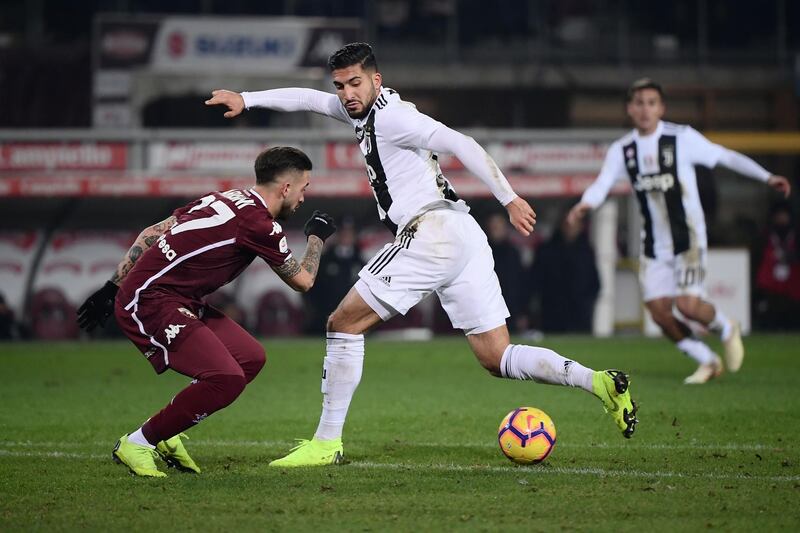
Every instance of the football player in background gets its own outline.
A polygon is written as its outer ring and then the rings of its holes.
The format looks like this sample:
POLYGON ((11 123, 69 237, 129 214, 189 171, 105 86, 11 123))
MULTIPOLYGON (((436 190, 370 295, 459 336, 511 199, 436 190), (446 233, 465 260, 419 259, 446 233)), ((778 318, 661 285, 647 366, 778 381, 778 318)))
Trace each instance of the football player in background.
POLYGON ((674 315, 673 306, 685 317, 719 334, 724 347, 725 365, 730 372, 737 372, 742 364, 744 352, 739 325, 706 299, 704 281, 706 270, 707 239, 704 213, 699 197, 694 166, 699 165, 712 168, 720 164, 743 175, 763 182, 788 197, 791 187, 786 177, 772 174, 746 156, 711 142, 691 127, 662 121, 665 110, 663 88, 648 77, 633 82, 628 91, 627 112, 634 124, 634 129, 609 147, 603 166, 596 180, 584 193, 580 201, 569 213, 569 221, 575 225, 591 210, 601 206, 616 180, 628 178, 639 203, 643 222, 639 277, 645 306, 668 339, 681 351, 698 363, 698 369, 683 381, 687 384, 703 384, 723 372, 722 360, 705 343, 693 336, 690 327, 674 315))
POLYGON ((231 118, 254 106, 283 111, 312 111, 338 120, 352 127, 366 161, 367 173, 377 204, 379 217, 397 238, 377 253, 358 274, 360 278, 327 320, 327 348, 322 379, 323 411, 313 440, 304 440, 287 456, 272 462, 272 466, 315 466, 339 462, 343 456, 342 431, 348 408, 362 374, 365 332, 376 325, 405 312, 435 291, 455 328, 463 330, 471 348, 481 365, 495 376, 580 388, 599 397, 625 438, 633 434, 637 420, 625 373, 615 370, 597 372, 545 348, 511 344, 506 323, 509 313, 500 289, 487 237, 443 174, 438 163, 438 153, 452 153, 487 186, 505 208, 514 227, 525 236, 532 233, 536 215, 530 205, 516 194, 492 158, 472 139, 417 111, 413 104, 403 101, 397 92, 384 86, 372 49, 367 43, 352 43, 335 52, 328 61, 336 94, 309 89, 291 88, 242 93, 217 89, 205 104, 227 106, 224 117, 231 118))
POLYGON ((256 185, 249 189, 212 193, 178 209, 167 219, 143 230, 105 286, 89 297, 78 310, 80 326, 88 331, 105 322, 112 312, 124 333, 144 355, 159 375, 169 368, 194 379, 190 385, 181 391, 159 412, 150 417, 142 426, 118 439, 112 456, 138 476, 165 477, 155 464, 157 456, 181 470, 199 473, 200 469, 188 454, 181 440, 181 433, 234 401, 265 365, 265 351, 261 344, 235 322, 203 301, 204 297, 235 278, 257 257, 263 258, 284 282, 297 291, 305 292, 313 286, 318 270, 323 243, 336 229, 331 217, 316 211, 305 224, 304 231, 308 239, 305 253, 299 261, 293 257, 279 220, 286 219, 303 203, 312 163, 302 151, 288 147, 277 147, 263 151, 255 161, 256 185))

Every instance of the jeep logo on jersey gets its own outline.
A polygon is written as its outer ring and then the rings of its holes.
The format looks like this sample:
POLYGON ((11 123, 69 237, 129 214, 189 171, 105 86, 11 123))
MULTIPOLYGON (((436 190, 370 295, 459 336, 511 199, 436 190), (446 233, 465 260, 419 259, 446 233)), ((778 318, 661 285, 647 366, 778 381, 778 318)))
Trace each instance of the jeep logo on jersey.
POLYGON ((274 221, 273 222, 273 229, 271 233, 269 234, 270 236, 278 234, 282 232, 282 227, 278 222, 274 221))
POLYGON ((633 185, 635 191, 644 192, 658 191, 665 192, 673 188, 675 181, 675 177, 670 173, 661 173, 663 174, 645 175, 637 175, 636 180, 633 185))
POLYGON ((167 345, 171 344, 171 341, 177 336, 181 329, 185 327, 185 324, 180 324, 176 325, 171 323, 164 331, 166 337, 167 345))

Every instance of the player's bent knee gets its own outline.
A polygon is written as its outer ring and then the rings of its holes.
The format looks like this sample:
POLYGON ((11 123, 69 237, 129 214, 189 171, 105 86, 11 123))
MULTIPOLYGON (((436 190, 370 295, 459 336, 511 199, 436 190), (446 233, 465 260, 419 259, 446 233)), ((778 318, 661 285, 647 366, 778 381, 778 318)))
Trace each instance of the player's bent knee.
POLYGON ((258 375, 265 365, 266 361, 266 353, 263 347, 259 346, 259 348, 252 351, 246 363, 242 367, 247 383, 249 383, 258 375))
POLYGON ((220 374, 209 377, 206 381, 214 386, 216 394, 217 403, 216 410, 221 409, 231 404, 242 392, 246 388, 247 380, 244 374, 220 374))

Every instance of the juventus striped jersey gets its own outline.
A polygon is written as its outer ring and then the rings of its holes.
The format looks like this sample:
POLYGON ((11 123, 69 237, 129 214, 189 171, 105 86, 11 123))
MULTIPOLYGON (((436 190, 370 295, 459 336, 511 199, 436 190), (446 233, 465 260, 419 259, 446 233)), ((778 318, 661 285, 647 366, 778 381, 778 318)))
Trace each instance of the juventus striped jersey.
POLYGON ((583 194, 582 201, 595 208, 603 203, 614 183, 619 179, 629 179, 639 203, 643 220, 642 239, 642 254, 649 258, 667 259, 690 249, 707 248, 705 219, 699 196, 694 165, 712 167, 721 164, 752 178, 766 181, 771 174, 748 158, 711 142, 692 127, 661 121, 653 134, 642 136, 636 129, 612 143, 607 152, 603 166, 596 180, 583 194))
POLYGON ((309 89, 291 88, 241 93, 247 108, 264 107, 281 111, 312 111, 349 124, 354 128, 356 139, 365 158, 367 174, 377 203, 380 218, 395 234, 417 215, 431 208, 446 207, 467 211, 468 207, 459 197, 440 169, 437 153, 454 153, 467 169, 483 181, 504 206, 517 196, 495 163, 475 141, 453 130, 417 110, 413 104, 403 101, 395 90, 383 87, 369 112, 363 119, 350 118, 337 95, 309 89))
POLYGON ((273 219, 263 199, 254 189, 212 193, 175 210, 176 224, 160 237, 158 241, 145 251, 125 278, 120 288, 121 300, 129 309, 142 298, 147 299, 167 297, 179 301, 192 308, 200 304, 202 298, 234 279, 257 257, 262 257, 270 266, 280 266, 292 255, 280 224, 273 219))

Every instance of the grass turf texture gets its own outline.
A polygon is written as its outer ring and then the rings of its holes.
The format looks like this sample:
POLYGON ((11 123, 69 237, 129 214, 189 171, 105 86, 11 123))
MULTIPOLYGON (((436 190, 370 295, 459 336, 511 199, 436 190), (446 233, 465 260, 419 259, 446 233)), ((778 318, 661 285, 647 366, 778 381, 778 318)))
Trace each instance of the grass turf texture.
POLYGON ((269 360, 263 372, 233 405, 189 431, 188 449, 204 471, 198 476, 170 470, 168 479, 136 479, 110 460, 114 441, 164 405, 189 380, 171 372, 159 377, 128 343, 0 344, 0 530, 169 530, 448 530, 659 530, 796 530, 800 524, 800 420, 798 336, 752 336, 745 341, 749 352, 742 370, 700 387, 680 384, 695 367, 664 340, 549 337, 543 344, 594 368, 619 367, 631 372, 633 393, 641 405, 639 429, 631 441, 622 438, 595 398, 578 390, 491 378, 479 367, 462 337, 420 343, 368 342, 365 370, 345 431, 346 466, 290 470, 267 468, 267 462, 289 450, 293 437, 311 438, 320 410, 319 378, 324 340, 265 340, 269 360), (537 406, 552 416, 559 434, 554 453, 541 465, 520 468, 503 457, 496 444, 497 425, 508 410, 521 405, 537 406))

